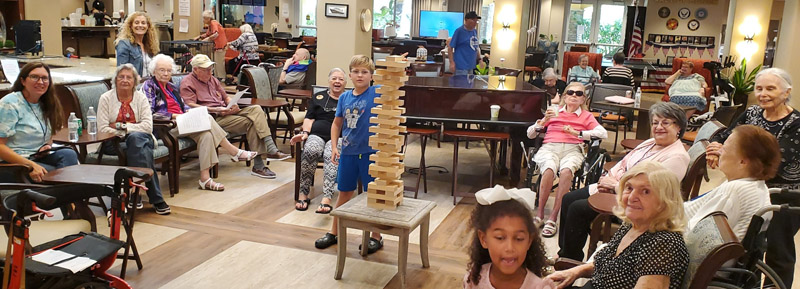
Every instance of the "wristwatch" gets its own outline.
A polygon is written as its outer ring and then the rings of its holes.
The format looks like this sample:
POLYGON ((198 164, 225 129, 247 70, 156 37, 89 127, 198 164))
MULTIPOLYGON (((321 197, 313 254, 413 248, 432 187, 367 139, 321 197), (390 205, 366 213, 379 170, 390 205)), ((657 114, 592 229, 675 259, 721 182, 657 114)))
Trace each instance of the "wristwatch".
POLYGON ((579 135, 578 136, 579 138, 583 138, 583 136, 582 131, 579 131, 579 135))

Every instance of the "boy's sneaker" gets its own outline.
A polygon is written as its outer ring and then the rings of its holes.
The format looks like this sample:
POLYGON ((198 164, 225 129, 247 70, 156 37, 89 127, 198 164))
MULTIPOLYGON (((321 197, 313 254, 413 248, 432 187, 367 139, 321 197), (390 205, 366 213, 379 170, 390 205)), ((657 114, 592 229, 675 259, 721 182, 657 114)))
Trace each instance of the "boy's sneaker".
MULTIPOLYGON (((382 248, 383 246, 383 240, 382 236, 380 240, 378 240, 370 237, 367 246, 367 254, 372 254, 376 252, 382 248)), ((359 247, 359 251, 360 251, 362 247, 360 244, 359 247)))
POLYGON ((167 215, 171 213, 171 211, 169 205, 166 204, 166 202, 162 202, 160 203, 154 204, 154 208, 156 213, 160 215, 167 215))
POLYGON ((261 168, 263 169, 257 169, 254 167, 251 171, 251 175, 267 179, 274 179, 276 178, 276 174, 268 168, 266 167, 261 168))

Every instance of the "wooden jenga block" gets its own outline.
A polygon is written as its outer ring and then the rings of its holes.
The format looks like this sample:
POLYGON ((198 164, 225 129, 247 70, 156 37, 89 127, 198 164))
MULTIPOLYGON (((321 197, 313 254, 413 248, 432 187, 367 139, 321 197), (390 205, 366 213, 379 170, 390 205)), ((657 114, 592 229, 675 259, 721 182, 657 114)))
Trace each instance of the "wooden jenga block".
POLYGON ((375 194, 383 196, 382 199, 391 200, 393 198, 387 198, 386 196, 396 197, 398 194, 402 194, 403 188, 402 183, 399 185, 393 185, 381 186, 374 182, 370 182, 368 186, 368 194, 375 194))
POLYGON ((385 128, 378 126, 372 126, 370 127, 369 128, 369 132, 380 134, 393 135, 399 134, 401 131, 399 127, 391 128, 385 128))
POLYGON ((375 103, 383 105, 387 105, 396 106, 398 107, 403 105, 405 101, 401 100, 384 100, 380 98, 376 98, 374 101, 375 103))
POLYGON ((402 174, 404 170, 404 164, 403 166, 402 163, 397 167, 382 167, 375 164, 371 164, 369 167, 369 171, 370 175, 373 175, 373 173, 378 174, 382 173, 386 175, 393 176, 394 179, 399 178, 402 174))
POLYGON ((409 64, 405 61, 392 61, 387 58, 386 60, 380 60, 376 61, 376 66, 384 66, 388 68, 395 67, 401 68, 405 69, 409 64))
POLYGON ((375 107, 371 109, 371 113, 379 115, 398 116, 400 116, 403 112, 404 114, 404 109, 400 110, 401 109, 393 110, 386 110, 382 109, 379 107, 375 107))
POLYGON ((373 75, 373 79, 377 83, 384 81, 392 81, 393 83, 398 82, 405 82, 409 79, 407 75, 406 77, 404 73, 381 74, 377 73, 381 71, 377 71, 375 75, 373 75))
POLYGON ((399 126, 400 124, 400 119, 393 118, 389 119, 386 119, 377 117, 371 117, 370 119, 370 123, 382 125, 399 126))
POLYGON ((394 210, 398 206, 402 204, 402 197, 401 197, 395 202, 389 202, 384 200, 380 200, 371 198, 370 199, 368 195, 367 199, 367 203, 368 207, 371 207, 377 209, 394 210))

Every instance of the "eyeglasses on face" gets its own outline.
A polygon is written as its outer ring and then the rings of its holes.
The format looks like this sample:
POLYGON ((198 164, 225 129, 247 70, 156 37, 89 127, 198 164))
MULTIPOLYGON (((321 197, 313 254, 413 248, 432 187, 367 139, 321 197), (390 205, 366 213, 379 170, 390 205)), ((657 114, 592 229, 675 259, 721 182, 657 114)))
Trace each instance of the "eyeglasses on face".
POLYGON ((652 121, 651 124, 652 127, 656 127, 660 125, 660 126, 666 128, 676 123, 673 121, 667 120, 663 120, 661 121, 652 121))
POLYGON ((50 81, 49 76, 30 75, 29 74, 27 78, 35 82, 39 82, 40 80, 44 83, 49 83, 50 81))
POLYGON ((579 97, 584 95, 584 91, 577 91, 571 90, 567 90, 566 93, 568 95, 573 95, 573 94, 577 96, 579 96, 579 97))

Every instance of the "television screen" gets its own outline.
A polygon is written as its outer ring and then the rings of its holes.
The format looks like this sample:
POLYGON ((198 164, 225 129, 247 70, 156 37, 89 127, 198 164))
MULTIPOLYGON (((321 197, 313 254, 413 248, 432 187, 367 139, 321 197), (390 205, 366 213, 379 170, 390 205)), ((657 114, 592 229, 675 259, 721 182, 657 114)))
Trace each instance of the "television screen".
POLYGON ((419 36, 422 37, 437 37, 440 29, 447 29, 449 33, 449 37, 451 37, 456 29, 463 25, 463 20, 464 14, 460 12, 430 11, 422 10, 420 13, 419 36))

